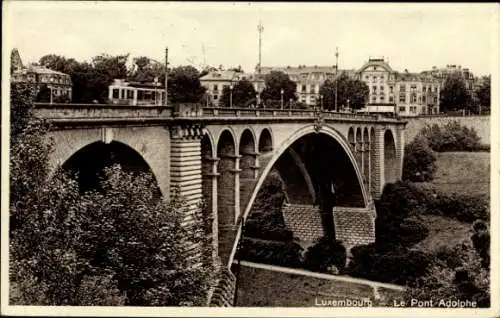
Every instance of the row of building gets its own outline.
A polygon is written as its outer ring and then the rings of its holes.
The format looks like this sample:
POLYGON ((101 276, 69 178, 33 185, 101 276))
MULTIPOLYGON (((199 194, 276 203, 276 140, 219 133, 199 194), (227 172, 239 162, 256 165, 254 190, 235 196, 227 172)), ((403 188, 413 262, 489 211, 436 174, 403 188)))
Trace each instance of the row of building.
MULTIPOLYGON (((414 116, 424 114, 439 114, 440 90, 449 74, 460 73, 464 79, 468 89, 473 90, 475 79, 472 73, 466 68, 454 65, 447 65, 445 69, 435 67, 431 70, 418 73, 411 73, 407 71, 399 72, 392 69, 386 60, 378 58, 370 58, 359 70, 337 70, 335 66, 309 66, 301 65, 297 67, 261 67, 260 72, 250 73, 244 73, 233 71, 214 71, 204 76, 200 80, 210 96, 213 104, 217 105, 224 87, 234 85, 243 78, 252 82, 258 95, 264 88, 264 77, 272 71, 280 71, 286 73, 296 84, 296 95, 298 101, 309 106, 316 105, 320 97, 320 87, 327 79, 334 80, 343 73, 351 78, 363 81, 369 87, 369 94, 366 106, 360 112, 396 113, 402 116, 414 116)), ((349 105, 339 105, 340 109, 349 105)))

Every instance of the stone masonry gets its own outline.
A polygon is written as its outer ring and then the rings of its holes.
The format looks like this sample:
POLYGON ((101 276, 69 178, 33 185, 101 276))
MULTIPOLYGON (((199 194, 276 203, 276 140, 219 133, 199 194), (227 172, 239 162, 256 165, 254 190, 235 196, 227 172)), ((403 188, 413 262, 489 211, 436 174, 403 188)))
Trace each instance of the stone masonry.
POLYGON ((322 223, 320 212, 318 206, 309 205, 291 204, 285 203, 282 207, 282 212, 286 226, 289 230, 293 231, 294 237, 296 237, 302 241, 314 241, 323 236, 324 233, 322 223))

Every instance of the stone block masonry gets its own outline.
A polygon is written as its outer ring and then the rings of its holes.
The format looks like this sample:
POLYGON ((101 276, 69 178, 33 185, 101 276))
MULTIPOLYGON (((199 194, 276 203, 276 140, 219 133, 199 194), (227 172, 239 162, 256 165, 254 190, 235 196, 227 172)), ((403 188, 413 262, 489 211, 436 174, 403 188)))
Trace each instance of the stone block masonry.
POLYGON ((322 237, 324 233, 319 207, 311 205, 289 204, 285 203, 282 207, 282 211, 285 223, 289 230, 293 231, 294 236, 303 241, 314 241, 322 237))
POLYGON ((363 245, 375 242, 375 212, 368 209, 362 208, 338 207, 334 207, 333 212, 336 237, 337 240, 342 242, 347 249, 357 245, 363 245))

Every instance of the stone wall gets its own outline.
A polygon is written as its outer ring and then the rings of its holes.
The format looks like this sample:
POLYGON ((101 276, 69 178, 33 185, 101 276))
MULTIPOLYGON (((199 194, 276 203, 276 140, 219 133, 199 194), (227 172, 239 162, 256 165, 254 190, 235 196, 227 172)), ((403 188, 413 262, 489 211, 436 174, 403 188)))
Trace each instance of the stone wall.
POLYGON ((321 217, 319 210, 319 207, 311 205, 287 204, 285 203, 282 208, 282 212, 286 226, 289 230, 293 231, 294 236, 298 238, 302 241, 314 241, 323 236, 323 229, 321 217))
POLYGON ((335 231, 337 240, 342 242, 347 249, 357 245, 369 244, 375 242, 375 213, 367 210, 368 209, 360 209, 344 207, 335 207, 333 212, 334 216, 335 231))
POLYGON ((490 145, 490 116, 481 115, 483 116, 426 116, 406 118, 404 119, 408 121, 405 132, 405 139, 406 143, 411 142, 419 132, 422 129, 427 125, 439 124, 439 126, 443 126, 452 121, 458 120, 460 124, 470 128, 474 128, 478 134, 483 144, 490 145))

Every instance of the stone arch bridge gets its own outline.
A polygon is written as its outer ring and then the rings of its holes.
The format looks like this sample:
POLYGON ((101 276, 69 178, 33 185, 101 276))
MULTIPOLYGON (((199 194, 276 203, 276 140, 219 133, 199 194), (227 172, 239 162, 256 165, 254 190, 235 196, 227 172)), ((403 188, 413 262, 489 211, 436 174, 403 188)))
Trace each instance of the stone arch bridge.
POLYGON ((152 171, 163 195, 168 198, 172 189, 176 186, 190 207, 185 217, 187 222, 203 197, 213 216, 213 228, 214 256, 219 256, 228 267, 232 263, 243 225, 251 210, 259 190, 272 168, 276 169, 284 183, 288 203, 300 207, 313 207, 320 202, 325 205, 332 219, 336 237, 348 247, 373 242, 375 238, 374 222, 376 215, 373 199, 379 196, 385 184, 401 179, 405 122, 400 120, 373 116, 305 110, 285 110, 218 108, 202 108, 198 105, 184 104, 171 107, 130 107, 106 105, 59 105, 37 104, 37 115, 52 122, 51 136, 56 144, 50 160, 51 167, 59 165, 80 169, 81 184, 91 186, 96 170, 111 162, 119 162, 127 168, 152 171), (326 199, 334 190, 336 199, 335 205, 326 199))

